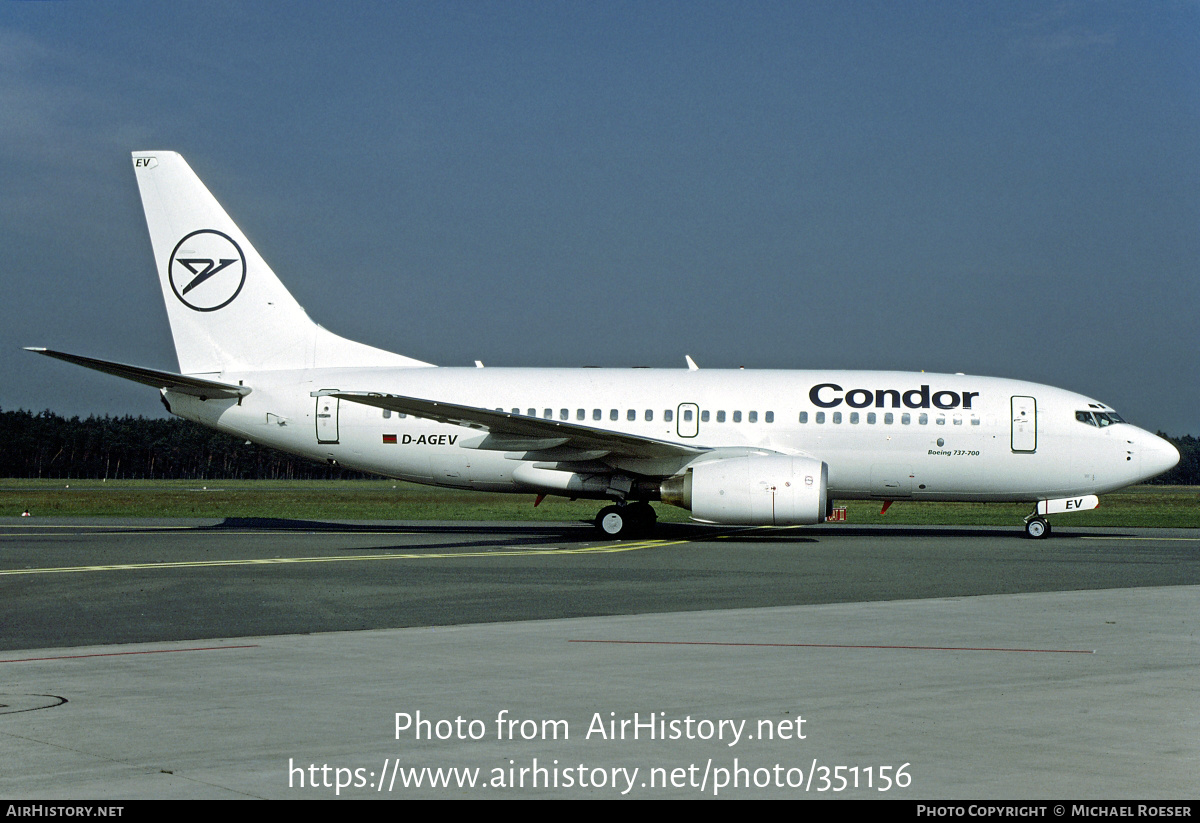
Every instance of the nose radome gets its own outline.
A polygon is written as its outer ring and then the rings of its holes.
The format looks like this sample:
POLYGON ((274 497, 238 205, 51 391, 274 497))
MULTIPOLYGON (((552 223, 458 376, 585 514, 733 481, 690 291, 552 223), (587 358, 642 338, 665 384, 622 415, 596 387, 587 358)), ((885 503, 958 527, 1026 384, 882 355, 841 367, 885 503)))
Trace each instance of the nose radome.
POLYGON ((1180 453, 1172 443, 1155 435, 1146 432, 1141 445, 1142 457, 1142 467, 1148 479, 1163 473, 1174 467, 1180 461, 1180 453))

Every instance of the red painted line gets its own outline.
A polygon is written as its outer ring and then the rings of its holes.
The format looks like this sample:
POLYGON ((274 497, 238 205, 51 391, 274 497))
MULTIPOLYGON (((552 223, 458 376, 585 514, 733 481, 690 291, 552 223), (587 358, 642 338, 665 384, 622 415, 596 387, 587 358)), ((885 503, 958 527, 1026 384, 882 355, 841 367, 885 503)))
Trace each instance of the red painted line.
POLYGON ((950 647, 891 645, 808 644, 804 643, 757 643, 701 641, 643 641, 621 640, 567 640, 571 643, 585 643, 643 645, 716 646, 739 647, 815 648, 849 649, 916 650, 939 651, 970 651, 1074 654, 1094 654, 1095 650, 1035 649, 979 647, 950 647))
POLYGON ((258 644, 253 645, 247 645, 216 647, 203 647, 179 649, 165 649, 155 650, 89 654, 17 659, 0 659, 0 663, 44 661, 119 656, 141 655, 171 653, 188 652, 257 648, 258 644))

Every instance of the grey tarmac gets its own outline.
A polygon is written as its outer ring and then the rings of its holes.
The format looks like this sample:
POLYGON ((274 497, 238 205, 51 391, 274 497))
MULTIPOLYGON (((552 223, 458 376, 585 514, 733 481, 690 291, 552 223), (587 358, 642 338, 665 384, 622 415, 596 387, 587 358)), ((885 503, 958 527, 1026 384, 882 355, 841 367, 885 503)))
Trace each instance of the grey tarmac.
POLYGON ((85 520, 0 519, 0 705, 0 796, 7 798, 603 797, 1160 798, 1193 796, 1200 741, 1195 683, 1199 681, 1200 530, 1057 529, 1049 541, 1024 540, 1018 529, 825 526, 793 529, 736 529, 664 524, 653 540, 608 543, 583 524, 85 520), (476 787, 399 787, 397 766, 476 770, 476 787), (429 740, 398 732, 396 715, 424 718, 429 740), (737 728, 736 743, 704 732, 737 728), (569 729, 569 739, 547 737, 553 729, 569 729))

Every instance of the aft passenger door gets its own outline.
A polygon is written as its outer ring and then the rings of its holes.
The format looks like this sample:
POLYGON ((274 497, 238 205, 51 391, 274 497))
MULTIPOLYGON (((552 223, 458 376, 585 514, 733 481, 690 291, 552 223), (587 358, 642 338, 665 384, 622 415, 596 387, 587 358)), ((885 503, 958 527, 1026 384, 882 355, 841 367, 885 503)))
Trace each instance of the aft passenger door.
POLYGON ((316 401, 316 435, 318 444, 337 444, 339 440, 338 416, 340 399, 336 397, 326 396, 317 396, 316 401))

